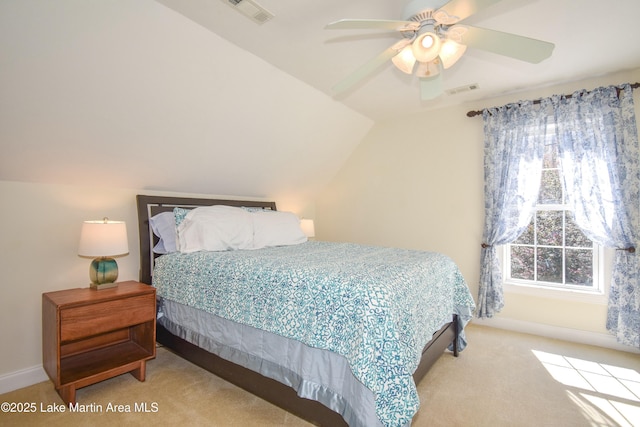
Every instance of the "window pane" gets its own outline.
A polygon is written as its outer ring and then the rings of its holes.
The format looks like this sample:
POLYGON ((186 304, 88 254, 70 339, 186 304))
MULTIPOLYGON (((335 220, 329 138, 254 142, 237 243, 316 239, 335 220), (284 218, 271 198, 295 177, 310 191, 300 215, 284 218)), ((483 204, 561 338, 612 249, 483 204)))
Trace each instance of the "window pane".
POLYGON ((566 280, 567 284, 586 286, 592 286, 593 282, 592 278, 593 276, 592 251, 585 249, 576 250, 572 249, 566 249, 566 280))
POLYGON ((525 246, 511 246, 511 277, 516 279, 533 280, 535 279, 534 272, 534 248, 525 246))
POLYGON ((557 144, 546 144, 545 147, 543 161, 543 168, 547 169, 554 168, 558 168, 557 160, 558 148, 557 144))
POLYGON ((572 212, 568 211, 566 213, 566 246, 577 247, 592 247, 592 241, 587 238, 584 234, 578 227, 575 222, 574 217, 572 212))
POLYGON ((507 246, 504 255, 507 259, 510 275, 507 279, 516 279, 515 284, 526 282, 552 288, 597 288, 598 283, 597 274, 599 266, 594 261, 596 246, 577 226, 572 212, 566 210, 564 189, 562 183, 563 178, 557 141, 559 136, 552 125, 546 129, 539 194, 535 214, 530 223, 516 241, 507 246))
POLYGON ((519 244, 533 245, 535 244, 534 237, 534 230, 533 217, 529 225, 525 231, 519 237, 514 243, 519 244))
POLYGON ((538 231, 537 235, 538 241, 537 240, 538 245, 555 246, 562 246, 563 242, 563 238, 562 234, 563 230, 563 211, 537 211, 537 223, 538 231))
POLYGON ((563 283, 562 276, 563 271, 562 264, 562 248, 538 248, 537 267, 538 280, 543 281, 557 283, 563 283))
POLYGON ((538 204, 562 204, 562 188, 558 169, 550 169, 548 170, 543 170, 542 174, 540 190, 538 204))

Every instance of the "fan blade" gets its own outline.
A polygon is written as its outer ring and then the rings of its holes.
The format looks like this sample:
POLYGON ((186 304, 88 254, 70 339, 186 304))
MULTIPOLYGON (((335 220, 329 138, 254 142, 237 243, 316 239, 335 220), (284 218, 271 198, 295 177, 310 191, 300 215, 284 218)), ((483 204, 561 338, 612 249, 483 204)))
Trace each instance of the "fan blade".
POLYGON ((457 25, 451 28, 460 33, 460 43, 464 44, 471 47, 480 49, 532 63, 538 63, 551 56, 554 49, 555 45, 552 43, 508 33, 476 27, 461 25, 457 25))
POLYGON ((450 25, 465 19, 481 10, 501 1, 502 0, 452 0, 434 12, 433 17, 439 22, 446 25, 450 25))
POLYGON ((356 84, 370 75, 396 55, 408 44, 410 43, 410 39, 404 39, 399 41, 392 46, 388 48, 377 56, 363 65, 332 88, 333 93, 336 95, 344 92, 356 84))
POLYGON ((356 19, 343 19, 326 25, 324 29, 375 29, 401 31, 416 31, 420 26, 419 22, 395 20, 378 20, 356 19))
POLYGON ((421 91, 421 99, 425 101, 431 100, 437 97, 443 93, 442 73, 435 75, 437 76, 426 78, 419 78, 421 91))

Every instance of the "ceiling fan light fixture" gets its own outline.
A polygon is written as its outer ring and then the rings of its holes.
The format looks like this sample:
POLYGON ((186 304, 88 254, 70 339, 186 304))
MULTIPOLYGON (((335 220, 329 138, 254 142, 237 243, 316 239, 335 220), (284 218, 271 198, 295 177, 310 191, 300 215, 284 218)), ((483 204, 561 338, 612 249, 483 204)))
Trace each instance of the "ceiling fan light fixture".
POLYGON ((418 36, 411 45, 413 54, 417 61, 422 62, 429 62, 438 57, 441 45, 440 39, 434 32, 425 32, 418 36))
MULTIPOLYGON (((513 34, 458 23, 502 0, 404 0, 408 2, 405 8, 403 20, 361 19, 343 19, 327 25, 327 28, 352 29, 391 30, 399 33, 403 38, 357 69, 333 87, 334 94, 344 92, 372 74, 390 60, 403 72, 409 74, 414 71, 420 82, 422 100, 435 99, 443 90, 442 70, 452 67, 464 54, 469 47, 536 64, 551 56, 555 46, 551 43, 513 34)), ((257 0, 224 0, 231 2, 248 2, 257 0)))
POLYGON ((413 45, 409 44, 402 49, 399 53, 392 58, 392 62, 398 69, 407 74, 412 74, 416 61, 416 59, 412 51, 412 46, 413 45))
POLYGON ((465 53, 467 46, 458 43, 450 39, 446 39, 442 44, 439 55, 442 62, 443 67, 447 69, 454 65, 463 55, 465 53))

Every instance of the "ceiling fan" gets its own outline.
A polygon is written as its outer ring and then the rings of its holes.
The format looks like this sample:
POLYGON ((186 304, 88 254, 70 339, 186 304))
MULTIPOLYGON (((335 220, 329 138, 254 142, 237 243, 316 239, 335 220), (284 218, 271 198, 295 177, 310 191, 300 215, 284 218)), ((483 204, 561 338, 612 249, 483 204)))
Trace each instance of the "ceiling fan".
POLYGON ((420 79, 421 97, 424 101, 433 99, 443 93, 442 70, 450 68, 465 52, 467 47, 477 48, 531 63, 539 63, 550 56, 555 46, 551 43, 513 34, 461 24, 460 21, 502 0, 451 0, 445 3, 446 0, 412 0, 405 7, 402 20, 343 19, 329 24, 324 28, 331 29, 368 29, 397 31, 404 37, 355 71, 332 88, 336 95, 344 92, 374 72, 390 59, 397 68, 408 74, 415 74, 420 79))

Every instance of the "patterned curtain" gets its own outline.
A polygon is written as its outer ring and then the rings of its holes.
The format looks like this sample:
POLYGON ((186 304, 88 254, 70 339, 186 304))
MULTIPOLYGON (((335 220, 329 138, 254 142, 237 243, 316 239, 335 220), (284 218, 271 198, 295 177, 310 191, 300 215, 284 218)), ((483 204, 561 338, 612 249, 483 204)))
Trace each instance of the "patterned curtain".
POLYGON ((547 133, 547 122, 551 120, 548 109, 550 101, 545 99, 539 109, 531 101, 483 110, 485 139, 484 143, 485 207, 485 222, 483 236, 478 304, 476 315, 481 318, 490 317, 501 310, 504 305, 501 270, 495 247, 515 241, 526 228, 531 220, 537 200, 540 184, 545 140, 547 133))
POLYGON ((477 317, 491 317, 504 307, 501 270, 495 247, 515 241, 530 222, 538 196, 544 146, 552 128, 556 134, 550 137, 559 142, 560 160, 564 179, 563 184, 577 224, 590 239, 601 245, 617 248, 609 296, 607 327, 624 344, 640 348, 640 258, 635 250, 640 240, 640 149, 631 87, 627 84, 617 87, 598 88, 592 91, 578 91, 569 97, 557 96, 541 100, 539 107, 535 107, 531 101, 485 110, 483 114, 485 131, 485 218, 477 317))
POLYGON ((574 212, 576 223, 589 238, 599 245, 617 248, 609 296, 607 329, 616 335, 620 343, 640 348, 640 261, 635 249, 640 239, 640 153, 632 93, 629 86, 599 88, 589 92, 576 92, 570 97, 553 97, 557 125, 560 159, 568 201, 574 212))

